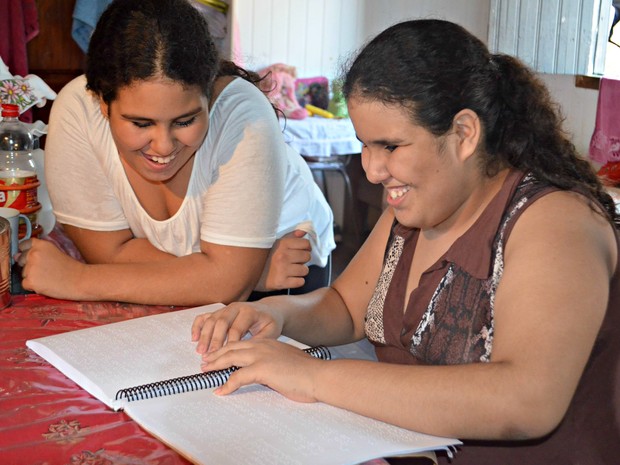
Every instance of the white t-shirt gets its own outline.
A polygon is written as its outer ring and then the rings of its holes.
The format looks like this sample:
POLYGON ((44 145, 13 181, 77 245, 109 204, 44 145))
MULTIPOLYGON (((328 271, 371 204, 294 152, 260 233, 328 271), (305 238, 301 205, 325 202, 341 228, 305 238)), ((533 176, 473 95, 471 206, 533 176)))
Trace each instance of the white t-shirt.
POLYGON ((208 134, 196 154, 186 196, 177 213, 165 221, 154 220, 142 208, 127 178, 107 121, 101 113, 98 99, 85 89, 86 79, 81 75, 62 88, 52 107, 45 150, 45 174, 54 213, 60 223, 97 231, 115 231, 129 228, 135 237, 146 238, 158 249, 179 256, 200 252, 200 240, 222 245, 270 249, 276 239, 299 227, 307 231, 313 247, 311 264, 324 266, 335 245, 333 237, 333 214, 302 157, 284 142, 274 110, 261 92, 252 84, 240 78, 235 79, 221 92, 210 111, 208 134))

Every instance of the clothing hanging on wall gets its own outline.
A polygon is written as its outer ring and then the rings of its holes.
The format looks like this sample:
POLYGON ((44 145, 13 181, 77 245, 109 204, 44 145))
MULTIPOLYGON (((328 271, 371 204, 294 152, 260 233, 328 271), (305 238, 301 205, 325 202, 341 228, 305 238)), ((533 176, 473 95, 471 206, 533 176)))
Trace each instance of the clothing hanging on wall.
POLYGON ((74 40, 85 54, 87 51, 90 38, 98 20, 103 12, 111 2, 113 0, 77 0, 74 7, 72 29, 71 33, 74 40))
POLYGON ((595 128, 590 142, 589 153, 591 159, 599 164, 604 165, 608 162, 620 162, 620 107, 618 104, 620 101, 620 80, 605 78, 601 78, 599 90, 595 128))
MULTIPOLYGON (((27 49, 27 43, 39 33, 38 13, 35 0, 0 0, 0 56, 12 75, 25 77, 29 73, 27 49)), ((32 112, 28 110, 20 115, 20 120, 28 123, 32 122, 32 112)))
MULTIPOLYGON (((72 37, 84 52, 87 53, 89 41, 99 18, 103 12, 113 0, 77 0, 74 8, 72 30, 72 37)), ((227 29, 227 14, 229 10, 229 4, 223 0, 190 0, 193 5, 207 20, 212 37, 217 48, 220 53, 227 55, 226 45, 227 29)))
POLYGON ((37 9, 35 0, 0 0, 0 56, 13 75, 26 76, 28 72, 27 43, 38 34, 39 29, 37 9))

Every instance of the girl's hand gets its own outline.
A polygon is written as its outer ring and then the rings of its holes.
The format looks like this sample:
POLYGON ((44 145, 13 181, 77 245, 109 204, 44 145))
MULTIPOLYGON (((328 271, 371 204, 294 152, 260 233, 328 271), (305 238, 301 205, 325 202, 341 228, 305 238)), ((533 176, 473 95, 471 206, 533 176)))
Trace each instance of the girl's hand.
POLYGON ((219 370, 234 366, 241 368, 231 374, 227 382, 222 386, 214 391, 218 395, 230 394, 243 386, 253 384, 263 384, 292 400, 300 402, 317 402, 314 394, 318 371, 328 362, 312 357, 298 348, 278 341, 265 339, 257 340, 253 339, 239 342, 231 342, 221 349, 203 356, 203 371, 219 370))
POLYGON ((306 264, 311 258, 311 245, 309 240, 304 237, 306 232, 302 230, 295 230, 276 241, 271 250, 263 271, 262 275, 255 289, 261 292, 295 288, 303 286, 309 269, 306 264))
POLYGON ((282 332, 283 322, 276 312, 272 312, 267 305, 256 302, 249 303, 243 302, 237 302, 212 313, 207 313, 197 316, 193 322, 191 332, 193 341, 198 341, 196 351, 201 354, 209 353, 220 349, 224 344, 241 340, 249 332, 254 338, 278 338, 282 332))
POLYGON ((22 268, 22 286, 26 289, 54 298, 79 300, 84 296, 80 295, 78 288, 81 270, 86 265, 70 257, 49 241, 32 238, 20 243, 19 252, 16 256, 16 261, 22 268))

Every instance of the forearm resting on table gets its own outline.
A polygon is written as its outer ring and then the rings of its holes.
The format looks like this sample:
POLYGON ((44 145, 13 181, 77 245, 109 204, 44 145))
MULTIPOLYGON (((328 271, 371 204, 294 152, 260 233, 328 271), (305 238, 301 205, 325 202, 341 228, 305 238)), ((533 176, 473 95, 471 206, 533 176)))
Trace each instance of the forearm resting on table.
POLYGON ((112 256, 106 261, 91 261, 91 263, 149 263, 170 260, 177 258, 176 256, 160 250, 153 246, 147 239, 141 238, 133 238, 118 249, 116 254, 112 256))
POLYGON ((347 360, 333 360, 323 365, 314 382, 316 400, 409 429, 429 434, 466 439, 493 439, 516 440, 539 437, 550 431, 558 424, 566 409, 555 402, 553 392, 541 390, 536 381, 524 372, 518 373, 511 364, 497 363, 481 363, 447 366, 418 366, 347 360))
POLYGON ((73 242, 87 263, 97 264, 108 263, 121 263, 152 262, 176 258, 175 256, 162 251, 153 246, 147 239, 134 237, 129 230, 109 232, 95 232, 67 225, 63 225, 65 233, 73 242))
POLYGON ((247 298, 259 277, 262 263, 259 259, 258 264, 246 263, 237 265, 236 262, 218 263, 201 253, 195 253, 190 255, 157 262, 145 263, 134 263, 88 264, 83 266, 80 278, 76 285, 79 300, 106 300, 158 305, 170 305, 189 306, 220 302, 226 303, 247 298))
POLYGON ((172 305, 199 305, 217 302, 226 303, 247 298, 259 279, 268 254, 268 249, 262 249, 222 246, 203 242, 201 252, 179 257, 160 251, 145 238, 135 238, 130 230, 123 230, 106 232, 89 230, 65 225, 65 231, 87 262, 80 270, 80 277, 74 285, 75 289, 71 298, 85 300, 110 300, 149 304, 172 305))

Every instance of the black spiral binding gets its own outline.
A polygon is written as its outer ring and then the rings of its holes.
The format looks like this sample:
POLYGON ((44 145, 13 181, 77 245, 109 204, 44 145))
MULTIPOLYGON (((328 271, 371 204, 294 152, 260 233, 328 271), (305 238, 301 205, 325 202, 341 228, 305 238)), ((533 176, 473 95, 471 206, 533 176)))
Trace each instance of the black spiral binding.
MULTIPOLYGON (((137 386, 119 390, 116 394, 115 400, 125 400, 129 402, 204 389, 208 389, 218 387, 224 384, 232 373, 240 368, 234 366, 226 369, 205 372, 137 386)), ((328 348, 324 346, 318 346, 304 349, 303 351, 318 359, 331 360, 331 354, 328 348)))

